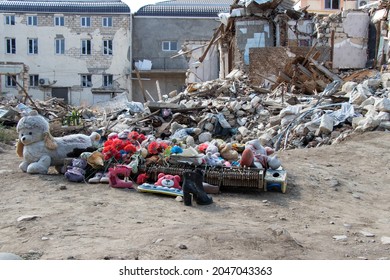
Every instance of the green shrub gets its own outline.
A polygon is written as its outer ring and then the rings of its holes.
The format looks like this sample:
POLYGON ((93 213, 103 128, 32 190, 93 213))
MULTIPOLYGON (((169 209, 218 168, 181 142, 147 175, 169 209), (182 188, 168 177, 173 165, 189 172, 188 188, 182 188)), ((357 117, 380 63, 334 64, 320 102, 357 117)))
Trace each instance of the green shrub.
POLYGON ((18 137, 18 135, 16 131, 16 128, 9 128, 0 123, 0 142, 3 143, 8 144, 12 144, 18 137))

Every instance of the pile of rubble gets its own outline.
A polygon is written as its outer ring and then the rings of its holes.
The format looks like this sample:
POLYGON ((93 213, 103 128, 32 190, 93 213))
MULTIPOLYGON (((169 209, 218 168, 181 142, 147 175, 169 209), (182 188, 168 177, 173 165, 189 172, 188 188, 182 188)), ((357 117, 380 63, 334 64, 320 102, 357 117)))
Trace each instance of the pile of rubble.
POLYGON ((188 127, 195 127, 201 130, 195 138, 196 144, 207 142, 219 138, 231 143, 245 143, 253 139, 259 139, 262 145, 280 149, 312 147, 339 142, 351 133, 375 130, 388 130, 390 126, 389 73, 370 72, 372 76, 360 82, 346 81, 336 81, 327 85, 324 91, 313 95, 299 95, 282 91, 278 88, 268 93, 264 93, 265 90, 250 86, 247 76, 241 71, 235 70, 225 79, 193 84, 189 85, 185 91, 178 94, 172 93, 162 102, 145 103, 145 112, 136 113, 131 116, 119 116, 109 130, 119 132, 125 129, 139 129, 144 133, 152 133, 161 138, 169 137, 171 124, 175 122, 188 127))
POLYGON ((219 79, 202 83, 190 84, 185 91, 179 93, 173 92, 165 96, 165 100, 158 102, 137 103, 128 101, 126 95, 122 95, 100 107, 96 106, 82 110, 64 104, 55 98, 44 102, 35 100, 34 105, 14 104, 10 101, 3 107, 1 119, 18 120, 17 114, 27 109, 37 109, 53 123, 57 124, 56 129, 61 130, 57 135, 89 129, 89 130, 100 131, 107 136, 111 132, 121 132, 125 130, 136 130, 145 134, 164 139, 173 134, 172 123, 181 127, 197 128, 193 143, 187 144, 195 145, 222 138, 225 142, 243 144, 254 139, 259 139, 262 145, 277 149, 305 148, 337 143, 353 132, 362 132, 374 130, 390 130, 390 101, 389 97, 390 81, 390 73, 382 73, 375 71, 364 72, 371 75, 362 80, 355 82, 359 75, 350 75, 341 80, 330 82, 322 92, 309 95, 291 93, 278 87, 272 91, 252 86, 244 72, 235 69, 226 79, 219 79), (76 111, 80 120, 79 126, 66 121, 76 111), (10 111, 17 112, 10 115, 10 111))

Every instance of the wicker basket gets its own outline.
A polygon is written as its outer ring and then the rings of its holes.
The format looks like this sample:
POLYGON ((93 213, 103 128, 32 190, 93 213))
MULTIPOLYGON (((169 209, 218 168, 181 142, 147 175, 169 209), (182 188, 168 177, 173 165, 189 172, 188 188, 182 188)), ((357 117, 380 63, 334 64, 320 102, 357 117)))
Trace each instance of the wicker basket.
POLYGON ((160 166, 157 165, 148 167, 146 170, 152 180, 156 181, 159 173, 169 174, 182 176, 183 172, 188 171, 192 171, 196 168, 204 170, 204 182, 213 185, 219 186, 221 190, 259 190, 264 191, 264 170, 255 168, 242 168, 234 167, 230 168, 226 167, 208 167, 202 166, 196 167, 189 165, 167 166, 160 166))

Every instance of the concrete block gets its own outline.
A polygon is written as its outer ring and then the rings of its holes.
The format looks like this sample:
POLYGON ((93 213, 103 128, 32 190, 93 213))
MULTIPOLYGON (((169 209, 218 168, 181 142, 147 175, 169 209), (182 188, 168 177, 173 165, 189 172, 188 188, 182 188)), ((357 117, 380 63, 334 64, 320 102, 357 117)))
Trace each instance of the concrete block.
POLYGON ((390 73, 382 73, 381 78, 382 86, 383 88, 387 88, 390 87, 390 73))
POLYGON ((390 130, 390 121, 382 121, 379 126, 381 128, 386 130, 390 130))
POLYGON ((390 99, 388 98, 377 99, 374 105, 375 109, 380 112, 390 112, 390 99))
POLYGON ((358 126, 356 129, 356 130, 364 132, 369 131, 371 131, 378 127, 381 122, 380 121, 373 118, 374 117, 369 116, 360 121, 358 126))
POLYGON ((349 93, 359 84, 355 82, 347 81, 349 82, 345 82, 342 87, 342 91, 348 93, 349 93))
POLYGON ((354 117, 352 120, 352 125, 353 129, 356 129, 358 126, 360 122, 361 121, 365 118, 362 116, 358 116, 360 117, 354 117))
POLYGON ((390 121, 390 113, 386 112, 379 112, 377 116, 374 118, 381 121, 381 122, 386 121, 390 121))
POLYGON ((334 123, 333 118, 329 115, 328 114, 324 114, 321 118, 321 121, 319 129, 322 133, 327 134, 331 133, 333 131, 333 127, 334 123))
POLYGON ((238 130, 243 137, 244 135, 244 137, 249 134, 250 131, 246 128, 246 127, 242 126, 238 128, 238 130))

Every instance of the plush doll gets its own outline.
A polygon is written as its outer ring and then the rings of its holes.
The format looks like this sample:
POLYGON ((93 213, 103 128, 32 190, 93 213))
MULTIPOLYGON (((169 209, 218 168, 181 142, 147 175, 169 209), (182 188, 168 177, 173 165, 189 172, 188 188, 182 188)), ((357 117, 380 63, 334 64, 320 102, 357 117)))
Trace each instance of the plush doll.
POLYGON ((180 182, 181 180, 180 176, 176 175, 172 175, 161 173, 159 173, 157 182, 155 184, 156 186, 160 186, 170 188, 175 188, 181 190, 180 182))
POLYGON ((187 146, 194 146, 195 142, 193 137, 194 135, 198 135, 201 131, 201 129, 199 128, 189 128, 180 124, 174 121, 171 125, 170 132, 172 133, 170 137, 171 140, 175 139, 177 141, 183 142, 187 144, 187 146))
POLYGON ((234 161, 238 160, 239 156, 238 152, 232 148, 232 144, 230 143, 226 143, 220 147, 220 153, 223 158, 228 161, 234 161))
POLYGON ((197 148, 200 153, 204 153, 205 154, 208 147, 208 143, 203 143, 199 144, 197 148))
POLYGON ((74 158, 72 161, 72 166, 68 166, 67 170, 64 175, 69 181, 74 182, 83 182, 85 178, 85 170, 87 166, 87 162, 85 159, 79 158, 74 158))
POLYGON ((224 166, 224 164, 225 160, 222 158, 218 156, 218 153, 214 154, 210 153, 212 152, 207 152, 206 155, 203 156, 203 163, 209 166, 216 166, 220 167, 224 166))
POLYGON ((92 146, 100 140, 100 135, 96 132, 94 132, 89 136, 81 134, 77 134, 61 137, 53 137, 50 133, 49 128, 49 124, 44 117, 40 116, 34 109, 28 116, 21 118, 17 125, 17 131, 19 135, 17 146, 17 154, 24 159, 23 161, 19 166, 23 172, 32 173, 47 174, 50 166, 55 166, 57 170, 60 170, 64 163, 64 158, 76 148, 85 149, 92 146))
POLYGON ((241 166, 261 168, 267 169, 269 168, 273 169, 277 169, 281 166, 281 162, 279 160, 276 156, 269 156, 273 153, 273 149, 263 147, 258 139, 254 139, 246 143, 245 148, 242 154, 240 162, 241 166))
POLYGON ((138 175, 136 181, 137 184, 140 185, 146 183, 149 177, 150 176, 146 173, 142 173, 138 175))

